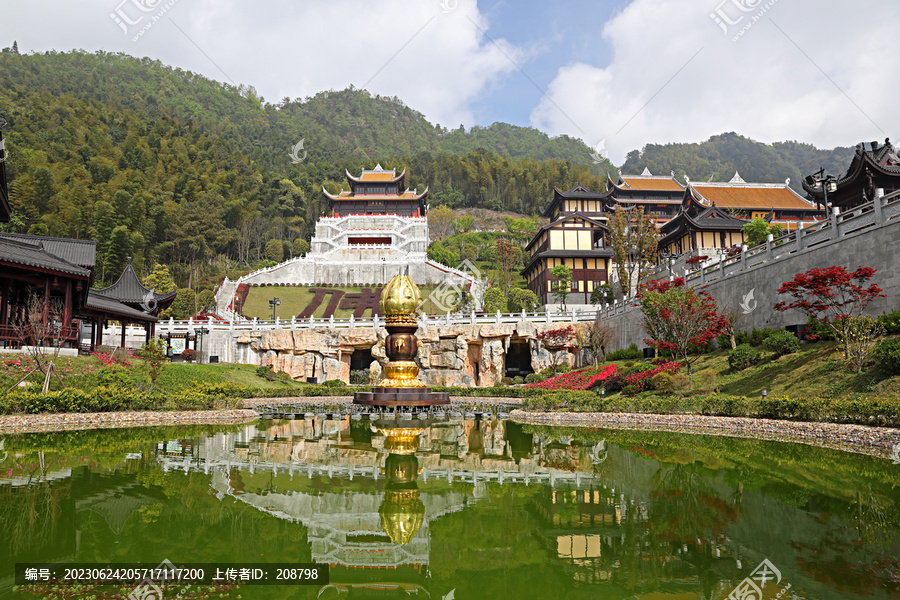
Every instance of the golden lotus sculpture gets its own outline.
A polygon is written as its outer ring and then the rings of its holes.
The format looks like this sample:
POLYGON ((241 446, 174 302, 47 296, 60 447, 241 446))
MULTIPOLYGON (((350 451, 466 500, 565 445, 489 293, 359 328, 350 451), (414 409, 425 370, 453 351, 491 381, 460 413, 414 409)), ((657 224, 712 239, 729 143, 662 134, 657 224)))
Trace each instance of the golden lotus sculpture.
POLYGON ((449 396, 445 393, 433 393, 418 378, 419 368, 415 360, 418 354, 418 341, 415 333, 418 327, 417 313, 422 304, 420 291, 407 272, 393 277, 383 289, 380 300, 380 308, 385 320, 385 327, 388 333, 385 343, 385 354, 390 361, 384 366, 384 379, 370 392, 357 392, 354 396, 354 403, 372 406, 430 406, 449 403, 449 396))

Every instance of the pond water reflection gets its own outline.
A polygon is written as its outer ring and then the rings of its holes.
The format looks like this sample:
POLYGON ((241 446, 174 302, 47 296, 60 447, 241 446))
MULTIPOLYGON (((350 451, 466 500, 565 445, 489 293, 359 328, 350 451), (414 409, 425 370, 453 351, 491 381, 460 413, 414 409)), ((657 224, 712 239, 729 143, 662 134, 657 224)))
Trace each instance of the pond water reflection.
MULTIPOLYGON (((15 562, 272 562, 322 563, 330 566, 330 583, 325 587, 247 586, 224 590, 232 598, 314 598, 555 599, 894 598, 900 597, 900 467, 887 460, 801 445, 671 433, 527 426, 500 420, 335 420, 319 418, 260 422, 247 426, 156 428, 6 436, 0 474, 0 595, 43 598, 48 592, 11 591, 15 562)), ((98 598, 128 596, 105 589, 91 590, 98 598)), ((197 588, 180 597, 208 597, 197 588)))

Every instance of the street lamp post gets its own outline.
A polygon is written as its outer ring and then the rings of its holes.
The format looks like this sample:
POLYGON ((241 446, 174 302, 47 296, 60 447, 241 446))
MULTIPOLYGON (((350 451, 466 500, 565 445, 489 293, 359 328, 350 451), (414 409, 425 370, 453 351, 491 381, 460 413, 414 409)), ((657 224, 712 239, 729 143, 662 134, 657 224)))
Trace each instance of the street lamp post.
POLYGON ((659 254, 661 258, 666 261, 670 277, 674 277, 673 266, 679 255, 668 251, 659 254))
POLYGON ((826 218, 830 217, 830 212, 828 204, 828 194, 829 192, 833 193, 837 191, 836 177, 826 173, 824 167, 822 167, 808 179, 814 186, 816 190, 822 189, 824 198, 825 212, 826 218))
POLYGON ((280 299, 276 297, 272 298, 274 299, 269 300, 269 306, 272 311, 272 320, 274 321, 276 318, 276 307, 280 305, 280 299))

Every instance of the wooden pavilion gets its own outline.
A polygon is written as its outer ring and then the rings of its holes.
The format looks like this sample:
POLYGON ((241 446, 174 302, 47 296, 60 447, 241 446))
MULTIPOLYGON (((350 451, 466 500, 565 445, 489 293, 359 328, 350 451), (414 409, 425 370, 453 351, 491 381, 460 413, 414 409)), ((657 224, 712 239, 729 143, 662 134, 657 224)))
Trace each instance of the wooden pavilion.
MULTIPOLYGON (((119 321, 123 325, 121 346, 124 346, 124 332, 126 323, 136 323, 144 326, 148 340, 153 335, 158 313, 174 301, 175 293, 157 294, 141 285, 130 261, 117 282, 101 290, 91 290, 95 277, 97 240, 82 240, 13 233, 0 233, 0 348, 14 349, 30 345, 49 345, 93 351, 101 342, 102 326, 109 320, 119 321), (80 345, 83 320, 93 324, 89 345, 80 345)), ((5 161, 7 156, 0 129, 0 222, 9 222, 11 217, 5 161)), ((0 118, 0 128, 6 123, 0 118)))

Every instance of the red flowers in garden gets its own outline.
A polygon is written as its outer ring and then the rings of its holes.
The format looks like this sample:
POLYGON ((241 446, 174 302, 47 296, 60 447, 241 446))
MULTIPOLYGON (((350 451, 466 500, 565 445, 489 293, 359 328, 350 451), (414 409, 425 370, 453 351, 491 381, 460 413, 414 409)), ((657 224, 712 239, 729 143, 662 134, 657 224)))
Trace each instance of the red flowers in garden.
POLYGON ((524 386, 527 388, 534 388, 552 390, 586 390, 603 381, 616 372, 616 367, 615 363, 604 367, 591 367, 584 369, 563 374, 556 377, 524 386))
POLYGON ((664 373, 677 374, 682 365, 676 361, 671 361, 660 365, 653 369, 634 373, 625 377, 625 384, 632 385, 643 391, 650 389, 650 384, 653 377, 659 373, 664 373))

